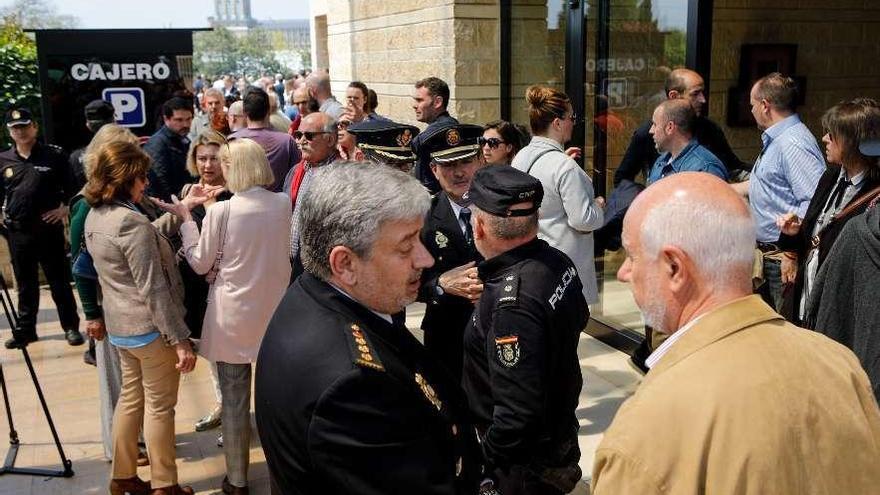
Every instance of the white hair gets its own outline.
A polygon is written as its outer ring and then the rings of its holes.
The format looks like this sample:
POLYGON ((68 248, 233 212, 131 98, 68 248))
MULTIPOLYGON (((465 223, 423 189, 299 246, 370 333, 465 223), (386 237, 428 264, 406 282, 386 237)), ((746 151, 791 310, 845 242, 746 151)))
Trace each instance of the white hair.
POLYGON ((367 162, 338 162, 318 168, 309 189, 299 201, 303 202, 300 212, 301 256, 304 268, 319 278, 329 280, 332 275, 329 258, 331 250, 336 246, 346 246, 362 259, 368 259, 383 224, 387 222, 423 218, 430 207, 430 197, 428 191, 412 176, 384 165, 367 162))
POLYGON ((670 245, 680 248, 690 257, 700 274, 714 287, 727 287, 749 273, 753 264, 756 239, 755 225, 750 215, 744 216, 701 199, 690 197, 673 197, 654 207, 647 213, 641 227, 640 235, 644 257, 655 260, 663 246, 670 245))

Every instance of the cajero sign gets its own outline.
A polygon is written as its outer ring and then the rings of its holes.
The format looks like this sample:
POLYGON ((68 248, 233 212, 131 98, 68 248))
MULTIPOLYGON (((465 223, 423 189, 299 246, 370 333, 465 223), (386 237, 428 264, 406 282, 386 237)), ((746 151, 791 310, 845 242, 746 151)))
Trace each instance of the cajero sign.
POLYGON ((167 80, 171 74, 171 68, 165 63, 159 62, 154 64, 144 63, 116 63, 110 64, 88 63, 76 63, 71 66, 70 74, 76 81, 86 81, 107 80, 111 81, 124 80, 167 80))

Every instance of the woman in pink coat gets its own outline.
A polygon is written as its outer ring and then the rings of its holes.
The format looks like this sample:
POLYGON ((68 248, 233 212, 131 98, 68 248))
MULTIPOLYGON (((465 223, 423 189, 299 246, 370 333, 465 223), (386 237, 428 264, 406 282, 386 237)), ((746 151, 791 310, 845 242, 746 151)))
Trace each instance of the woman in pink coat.
POLYGON ((209 207, 200 232, 188 212, 177 204, 164 206, 185 219, 180 229, 183 242, 183 253, 194 271, 201 274, 215 274, 209 291, 207 308, 203 323, 200 354, 209 360, 217 363, 222 399, 222 429, 227 470, 222 489, 224 493, 247 493, 247 472, 249 460, 250 426, 249 415, 252 368, 269 321, 289 282, 291 268, 289 260, 289 230, 291 211, 289 198, 283 193, 273 193, 262 187, 273 184, 274 178, 263 148, 250 139, 237 139, 230 142, 227 150, 221 148, 221 165, 227 188, 235 194, 230 200, 217 203, 209 207))

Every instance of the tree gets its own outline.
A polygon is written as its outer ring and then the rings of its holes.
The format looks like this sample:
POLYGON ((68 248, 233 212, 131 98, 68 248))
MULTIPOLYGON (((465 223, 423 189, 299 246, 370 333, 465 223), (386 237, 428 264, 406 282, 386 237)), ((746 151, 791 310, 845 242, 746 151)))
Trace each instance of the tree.
MULTIPOLYGON (((40 96, 38 80, 36 47, 34 42, 11 17, 6 17, 0 27, 0 93, 3 104, 0 110, 4 113, 13 106, 24 106, 32 110, 38 119, 40 104, 40 96)), ((5 132, 0 139, 0 148, 8 148, 11 144, 5 132)))
POLYGON ((245 75, 257 75, 265 73, 287 73, 286 69, 279 63, 271 49, 269 37, 265 31, 258 29, 252 29, 242 35, 237 35, 223 27, 216 27, 211 31, 197 32, 193 34, 194 45, 193 64, 195 72, 215 76, 224 74, 245 75))
POLYGON ((5 19, 12 18, 17 25, 25 29, 59 29, 76 28, 79 24, 79 19, 74 16, 58 14, 54 5, 50 0, 16 0, 13 4, 4 8, 0 9, 0 17, 5 19))

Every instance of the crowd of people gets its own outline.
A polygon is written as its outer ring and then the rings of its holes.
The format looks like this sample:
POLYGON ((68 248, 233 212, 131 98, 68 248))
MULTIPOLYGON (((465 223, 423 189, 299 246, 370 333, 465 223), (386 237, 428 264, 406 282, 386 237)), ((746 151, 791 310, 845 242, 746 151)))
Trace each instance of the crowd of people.
POLYGON ((222 493, 248 494, 252 381, 257 428, 276 493, 441 493, 568 494, 581 479, 577 408, 582 386, 578 343, 598 296, 595 256, 608 245, 595 237, 617 236, 627 254, 617 278, 630 284, 648 334, 631 361, 646 375, 636 394, 623 405, 598 448, 592 476, 592 493, 870 493, 880 480, 880 341, 875 332, 880 313, 868 294, 879 271, 880 103, 864 97, 833 105, 823 116, 825 155, 796 113, 797 87, 792 79, 776 72, 754 82, 749 101, 764 147, 753 166, 737 158, 720 127, 705 115, 704 79, 691 69, 674 69, 651 118, 636 130, 617 172, 608 208, 578 161, 583 151, 566 147, 579 120, 569 96, 548 86, 527 89, 528 128, 500 119, 481 125, 460 123, 449 112, 450 88, 434 76, 412 86, 414 117, 424 129, 381 116, 376 93, 359 80, 348 83, 343 104, 334 97, 327 71, 236 84, 231 76, 196 80, 194 99, 176 95, 162 105, 162 127, 145 141, 113 122, 113 107, 100 99, 84 107, 92 142, 71 154, 37 140, 38 126, 25 107, 7 111, 6 124, 15 145, 0 155, 4 221, 18 287, 19 324, 5 345, 12 349, 37 341, 38 266, 43 266, 69 345, 83 345, 70 274, 79 295, 90 345, 83 360, 98 367, 103 452, 112 463, 111 494, 188 494, 177 477, 174 416, 180 375, 194 370, 198 354, 210 363, 216 405, 193 426, 197 432, 219 427, 226 468, 222 493), (404 325, 406 307, 416 299, 426 304, 420 343, 404 325), (137 477, 137 467, 149 464, 150 481, 137 477), (70 226, 68 263, 63 223, 70 226))

